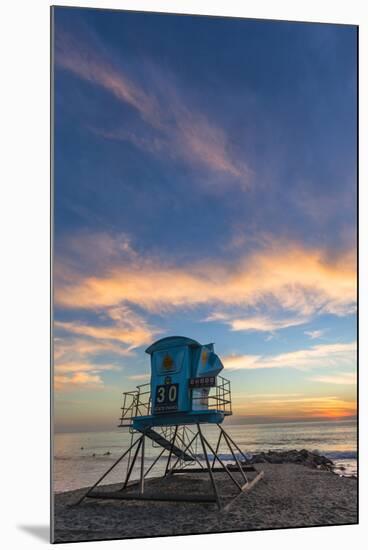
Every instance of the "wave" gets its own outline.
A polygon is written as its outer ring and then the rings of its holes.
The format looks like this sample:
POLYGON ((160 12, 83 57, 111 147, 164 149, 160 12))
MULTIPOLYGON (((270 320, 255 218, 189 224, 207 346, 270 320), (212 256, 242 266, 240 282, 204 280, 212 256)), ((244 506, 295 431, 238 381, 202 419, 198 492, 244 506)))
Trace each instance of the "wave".
POLYGON ((332 452, 321 452, 319 453, 333 460, 344 459, 357 459, 357 451, 336 451, 332 452))
MULTIPOLYGON (((336 451, 326 451, 314 450, 312 451, 335 461, 338 460, 348 459, 357 460, 357 451, 352 450, 336 451)), ((63 461, 70 460, 77 460, 77 461, 90 459, 99 460, 116 460, 117 456, 111 454, 109 455, 100 454, 96 453, 95 456, 91 455, 73 456, 55 456, 54 459, 63 461)), ((219 453, 218 456, 223 461, 234 461, 234 456, 230 453, 219 453)), ((244 454, 247 458, 251 458, 253 454, 257 454, 259 451, 253 452, 244 452, 244 454)), ((243 455, 237 452, 236 451, 235 455, 238 460, 243 460, 243 455)), ((204 455, 200 453, 193 455, 200 459, 204 459, 204 455)), ((210 461, 214 459, 214 455, 212 453, 208 453, 208 458, 210 461)), ((152 461, 155 457, 145 456, 148 462, 152 461)), ((164 456, 159 459, 168 459, 164 456)), ((281 451, 284 449, 274 449, 275 451, 279 450, 281 451)))
MULTIPOLYGON (((357 451, 350 450, 338 451, 331 451, 333 452, 325 451, 313 450, 313 452, 322 456, 329 458, 334 461, 339 460, 348 459, 357 460, 357 451)), ((218 455, 221 460, 225 461, 234 460, 234 456, 230 453, 219 453, 218 455)), ((243 454, 248 458, 251 458, 253 454, 258 454, 258 450, 257 452, 248 452, 243 454)), ((235 455, 238 460, 242 460, 243 456, 239 453, 235 453, 235 455)), ((204 455, 200 453, 195 455, 197 458, 204 459, 204 455)), ((210 461, 214 459, 214 455, 209 453, 208 457, 210 461)), ((279 450, 283 451, 282 449, 279 450)))

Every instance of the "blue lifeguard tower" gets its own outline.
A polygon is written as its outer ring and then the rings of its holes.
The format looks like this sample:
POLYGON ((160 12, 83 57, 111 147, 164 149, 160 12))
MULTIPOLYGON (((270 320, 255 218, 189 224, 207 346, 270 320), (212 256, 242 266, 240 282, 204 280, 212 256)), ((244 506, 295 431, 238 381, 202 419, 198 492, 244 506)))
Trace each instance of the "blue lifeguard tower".
POLYGON ((146 349, 151 358, 151 376, 150 383, 137 386, 136 390, 124 392, 119 427, 129 429, 131 436, 131 445, 76 504, 80 504, 84 498, 97 498, 127 500, 158 500, 196 502, 216 502, 219 509, 223 508, 215 477, 216 473, 225 473, 241 493, 247 491, 263 476, 263 472, 257 472, 243 452, 221 425, 225 417, 232 414, 230 381, 219 375, 224 367, 219 357, 215 352, 213 343, 202 345, 189 337, 173 336, 158 340, 146 349), (204 495, 166 494, 146 494, 144 483, 147 476, 163 457, 165 452, 167 456, 163 478, 177 474, 191 474, 208 473, 213 493, 204 495), (97 485, 126 457, 128 457, 126 473, 122 487, 116 491, 96 490, 97 485), (145 445, 147 439, 161 451, 147 469, 145 466, 145 445), (217 442, 211 445, 201 427, 205 424, 210 424, 218 428, 217 442), (223 454, 219 452, 221 441, 229 452, 234 464, 227 464, 223 454), (140 479, 134 482, 130 481, 133 469, 140 460, 140 479), (251 481, 246 474, 251 471, 257 473, 251 481), (132 485, 139 490, 132 492, 132 485))

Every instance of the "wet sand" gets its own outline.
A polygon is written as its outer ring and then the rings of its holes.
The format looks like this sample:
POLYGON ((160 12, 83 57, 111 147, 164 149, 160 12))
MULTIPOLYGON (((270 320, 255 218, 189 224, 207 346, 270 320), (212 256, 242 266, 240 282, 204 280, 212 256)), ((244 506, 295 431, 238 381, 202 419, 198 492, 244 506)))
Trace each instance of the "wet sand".
MULTIPOLYGON (((234 500, 239 493, 232 481, 223 473, 215 474, 223 505, 232 503, 227 511, 219 511, 214 503, 160 502, 129 500, 125 501, 86 499, 78 506, 73 506, 85 492, 86 488, 55 495, 55 519, 54 542, 83 541, 107 539, 146 537, 253 530, 357 523, 357 482, 355 478, 340 477, 332 472, 309 468, 299 464, 258 464, 256 469, 264 471, 264 477, 248 492, 242 493, 234 500)), ((145 482, 145 494, 182 494, 189 495, 212 494, 208 474, 196 474, 181 474, 162 479, 152 479, 145 482)), ((102 486, 103 490, 117 490, 121 485, 102 486)), ((137 492, 137 486, 128 489, 132 495, 137 492)), ((235 477, 242 484, 241 476, 238 472, 235 477)), ((248 473, 250 480, 254 477, 254 473, 248 473)))

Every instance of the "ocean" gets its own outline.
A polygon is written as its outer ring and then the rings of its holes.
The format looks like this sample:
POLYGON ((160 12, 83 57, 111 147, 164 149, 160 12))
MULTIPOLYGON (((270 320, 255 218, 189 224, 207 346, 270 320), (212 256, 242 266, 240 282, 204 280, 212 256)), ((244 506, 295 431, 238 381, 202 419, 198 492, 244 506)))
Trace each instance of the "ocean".
MULTIPOLYGON (((357 475, 357 428, 356 421, 336 421, 281 423, 247 425, 223 424, 226 430, 241 449, 248 455, 255 452, 272 450, 305 449, 325 455, 333 460, 336 472, 342 475, 357 475)), ((131 439, 128 429, 117 428, 113 431, 102 432, 56 433, 54 440, 54 450, 53 479, 55 492, 62 492, 92 485, 129 446, 131 439)), ((103 483, 119 482, 123 479, 128 462, 124 459, 105 479, 103 483)), ((217 439, 218 430, 216 426, 205 425, 203 430, 210 443, 214 446, 217 439)), ((147 440, 145 455, 147 468, 158 454, 158 449, 154 447, 147 440)), ((167 453, 165 453, 152 470, 152 476, 161 474, 165 471, 167 453)), ((221 444, 219 454, 223 460, 233 460, 228 448, 221 444)), ((133 470, 131 480, 139 477, 139 466, 133 470)), ((200 455, 200 447, 195 451, 200 455)))

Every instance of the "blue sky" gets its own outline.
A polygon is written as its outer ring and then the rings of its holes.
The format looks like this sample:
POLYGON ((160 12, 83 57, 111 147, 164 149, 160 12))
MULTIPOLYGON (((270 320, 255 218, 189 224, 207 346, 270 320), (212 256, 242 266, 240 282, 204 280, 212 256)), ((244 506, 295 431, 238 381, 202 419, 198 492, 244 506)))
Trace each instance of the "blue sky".
POLYGON ((56 425, 61 431, 114 425, 119 405, 119 393, 142 381, 150 369, 144 350, 156 338, 174 334, 186 335, 204 343, 214 342, 233 384, 235 413, 244 421, 343 418, 355 415, 356 321, 356 27, 345 26, 183 16, 67 8, 54 9, 55 110, 55 359, 56 425))

